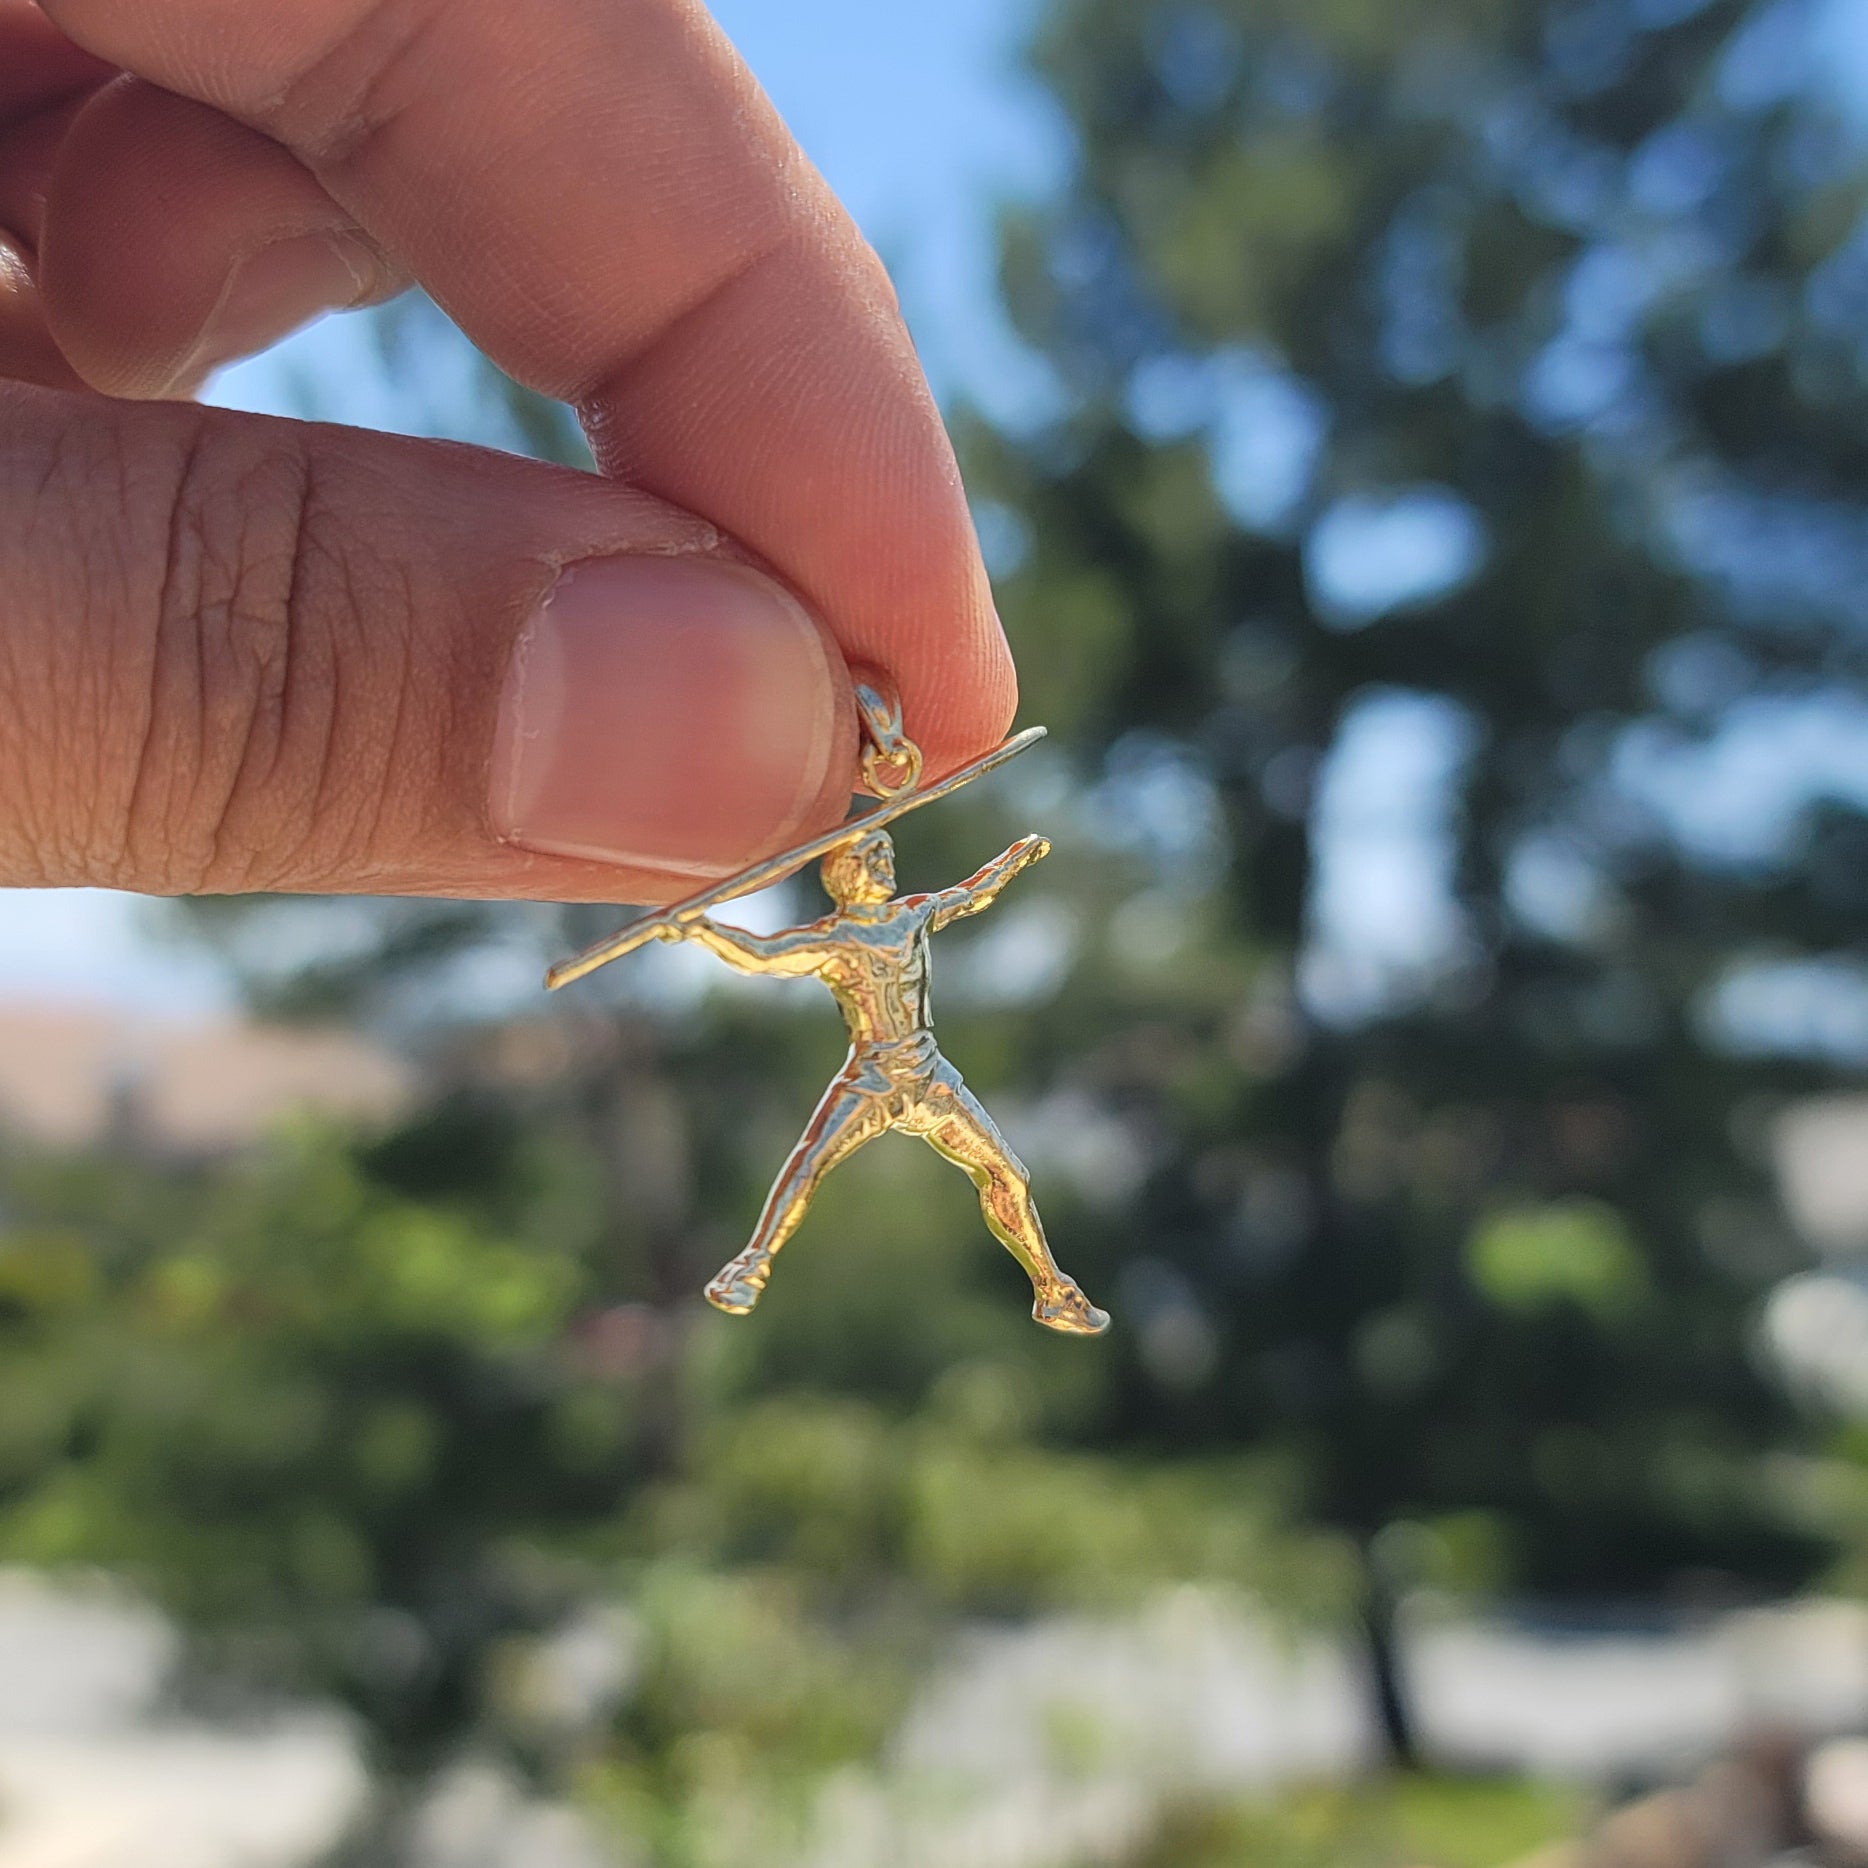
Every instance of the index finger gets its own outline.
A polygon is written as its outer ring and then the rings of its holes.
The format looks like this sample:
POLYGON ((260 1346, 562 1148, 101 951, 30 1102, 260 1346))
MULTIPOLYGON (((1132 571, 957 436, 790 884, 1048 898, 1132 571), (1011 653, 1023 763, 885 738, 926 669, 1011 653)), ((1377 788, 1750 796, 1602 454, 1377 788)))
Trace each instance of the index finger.
POLYGON ((216 107, 281 142, 509 375, 580 408, 602 468, 710 520, 768 561, 826 621, 849 659, 886 667, 901 687, 905 718, 936 774, 998 740, 1012 716, 1015 686, 949 443, 881 267, 697 0, 229 0, 42 0, 45 10, 80 46, 157 84, 216 107))

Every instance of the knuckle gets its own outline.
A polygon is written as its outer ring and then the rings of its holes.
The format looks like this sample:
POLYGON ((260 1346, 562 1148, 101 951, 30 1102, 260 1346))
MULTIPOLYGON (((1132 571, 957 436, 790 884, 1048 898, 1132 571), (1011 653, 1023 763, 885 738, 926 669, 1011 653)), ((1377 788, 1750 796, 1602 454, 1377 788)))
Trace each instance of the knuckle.
POLYGON ((0 771, 0 877, 13 884, 99 884, 162 893, 325 887, 375 874, 387 849, 432 811, 453 696, 446 677, 431 678, 424 705, 409 705, 408 686, 422 664, 411 654, 422 596, 377 474, 336 441, 314 432, 166 404, 126 414, 103 399, 55 409, 13 408, 0 391, 0 771), (397 769, 415 773, 413 787, 390 783, 397 769))
POLYGON ((0 389, 0 526, 0 609, 7 626, 0 640, 0 799, 0 874, 10 883, 68 884, 112 879, 120 852, 123 806, 120 752, 136 709, 116 627, 139 553, 137 516, 149 488, 152 450, 134 444, 118 422, 96 412, 110 405, 85 403, 71 414, 36 403, 34 392, 0 389))
POLYGON ((300 887, 342 866, 348 847, 367 830, 357 784, 332 784, 340 730, 338 656, 356 598, 351 568, 321 492, 316 452, 272 439, 265 429, 202 420, 178 449, 168 486, 167 525, 143 665, 143 727, 126 780, 129 802, 117 865, 137 887, 165 892, 230 892, 265 888, 288 876, 300 887))

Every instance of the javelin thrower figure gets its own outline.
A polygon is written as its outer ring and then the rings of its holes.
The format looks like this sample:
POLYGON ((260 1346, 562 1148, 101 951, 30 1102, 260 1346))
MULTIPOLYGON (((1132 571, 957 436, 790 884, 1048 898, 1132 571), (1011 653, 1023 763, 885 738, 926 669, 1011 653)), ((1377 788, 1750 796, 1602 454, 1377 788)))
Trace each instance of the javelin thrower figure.
POLYGON ((822 881, 837 910, 815 923, 762 936, 699 917, 657 925, 654 937, 666 941, 693 940, 744 974, 819 978, 834 996, 851 1036, 851 1050, 774 1185, 750 1244, 707 1285, 706 1297, 724 1312, 750 1312, 769 1281, 774 1257, 796 1230, 826 1173, 889 1129, 920 1136, 973 1179, 988 1228, 1019 1262, 1033 1283, 1035 1321, 1061 1333, 1099 1335, 1110 1322, 1053 1259, 1031 1195, 1027 1172, 935 1041, 930 1025, 930 935, 957 919, 984 911, 1014 876, 1050 851, 1042 836, 1022 838, 965 882, 937 892, 897 896, 893 844, 879 827, 833 848, 822 860, 822 881))

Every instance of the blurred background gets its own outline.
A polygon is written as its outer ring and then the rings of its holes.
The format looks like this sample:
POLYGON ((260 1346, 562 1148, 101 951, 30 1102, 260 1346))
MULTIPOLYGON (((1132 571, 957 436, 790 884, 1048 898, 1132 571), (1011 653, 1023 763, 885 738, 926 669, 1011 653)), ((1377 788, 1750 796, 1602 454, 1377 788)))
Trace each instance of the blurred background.
MULTIPOLYGON (((901 832, 904 881, 937 887, 1034 828, 1058 853, 983 921, 943 937, 942 1038, 1030 1165, 1059 1256, 1119 1321, 1098 1344, 1046 1337, 962 1179, 904 1140, 865 1152, 829 1183, 752 1324, 701 1306, 843 1046, 824 999, 658 948, 548 1003, 541 967, 615 922, 608 910, 257 899, 165 907, 87 893, 10 898, 0 964, 0 1868, 1616 1868, 1868 1863, 1868 4, 1854 0, 952 0, 935 7, 719 0, 717 14, 890 263, 962 449, 1042 751, 901 832)), ((424 301, 321 325, 218 382, 216 400, 582 459, 567 418, 495 376, 424 301)), ((817 911, 803 881, 742 906, 756 926, 817 911)))

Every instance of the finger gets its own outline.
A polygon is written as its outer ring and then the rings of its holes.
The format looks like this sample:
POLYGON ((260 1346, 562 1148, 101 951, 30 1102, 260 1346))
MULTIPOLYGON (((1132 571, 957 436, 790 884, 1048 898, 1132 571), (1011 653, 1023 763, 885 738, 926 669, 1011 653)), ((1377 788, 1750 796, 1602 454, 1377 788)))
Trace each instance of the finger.
POLYGON ((37 271, 53 336, 70 364, 95 388, 121 397, 189 393, 212 368, 262 349, 321 312, 382 300, 405 283, 302 165, 278 145, 215 110, 127 76, 97 91, 76 113, 56 147, 37 271))
POLYGON ((856 726, 847 673, 830 639, 777 583, 723 552, 711 525, 594 477, 467 449, 163 403, 139 404, 0 384, 0 885, 97 884, 159 893, 272 889, 658 901, 674 898, 837 819, 856 771, 856 726))
POLYGON ((61 387, 77 386, 78 380, 50 336, 33 269, 52 154, 81 95, 112 74, 110 67, 72 45, 30 0, 0 0, 0 376, 61 387))
POLYGON ((78 48, 59 30, 33 0, 0 0, 0 127, 25 115, 33 114, 106 80, 115 70, 108 63, 78 48))
POLYGON ((0 231, 0 377, 60 388, 78 388, 79 380, 51 338, 26 247, 6 233, 0 231))
POLYGON ((831 625, 847 655, 887 667, 901 688, 907 723, 938 772, 999 738, 1010 716, 1015 688, 949 446, 882 271, 696 0, 268 0, 45 0, 49 12, 82 45, 162 85, 223 109, 291 149, 339 203, 513 376, 582 407, 604 467, 714 521, 775 565, 831 625))

